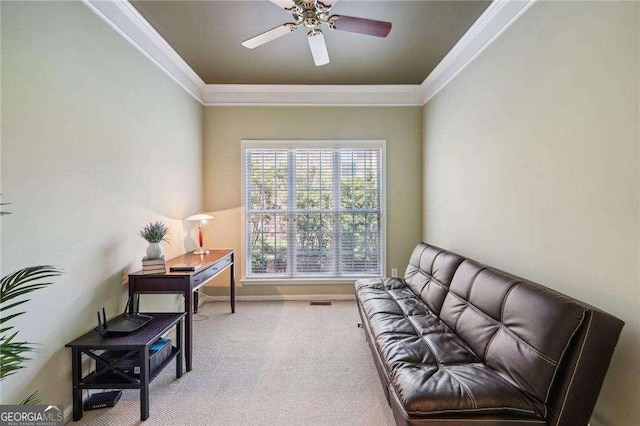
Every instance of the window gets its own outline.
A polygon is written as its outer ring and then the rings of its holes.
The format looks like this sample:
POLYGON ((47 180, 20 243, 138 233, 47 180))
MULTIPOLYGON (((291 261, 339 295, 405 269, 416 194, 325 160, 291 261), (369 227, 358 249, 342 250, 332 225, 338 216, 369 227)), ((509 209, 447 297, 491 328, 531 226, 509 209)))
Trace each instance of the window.
POLYGON ((383 272, 384 228, 383 168, 384 142, 298 142, 244 141, 245 264, 247 278, 284 278, 380 276, 383 272))

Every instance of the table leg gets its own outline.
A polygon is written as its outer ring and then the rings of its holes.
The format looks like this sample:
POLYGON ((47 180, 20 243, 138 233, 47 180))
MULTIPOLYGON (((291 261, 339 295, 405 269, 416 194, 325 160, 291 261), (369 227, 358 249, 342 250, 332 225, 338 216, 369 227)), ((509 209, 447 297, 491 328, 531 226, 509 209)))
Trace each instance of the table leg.
POLYGON ((182 359, 184 351, 183 346, 182 338, 182 334, 183 318, 176 324, 176 346, 179 352, 176 357, 176 378, 180 378, 183 372, 182 369, 182 359))
POLYGON ((198 312, 199 297, 198 290, 196 290, 193 294, 193 312, 196 313, 198 312))
POLYGON ((184 294, 185 300, 186 321, 185 322, 185 348, 186 370, 188 372, 192 370, 192 324, 193 322, 192 317, 193 315, 191 307, 192 305, 192 294, 193 294, 191 290, 187 290, 184 294))
POLYGON ((140 407, 141 417, 140 417, 142 421, 147 420, 149 416, 149 405, 150 407, 149 398, 149 348, 145 347, 139 351, 140 378, 140 407))
POLYGON ((83 412, 82 389, 79 388, 79 383, 82 376, 82 354, 80 349, 72 348, 72 389, 73 411, 73 420, 76 421, 80 420, 83 416, 83 412))
POLYGON ((230 276, 230 294, 231 312, 235 314, 235 264, 234 253, 232 253, 231 257, 232 265, 231 263, 230 276))

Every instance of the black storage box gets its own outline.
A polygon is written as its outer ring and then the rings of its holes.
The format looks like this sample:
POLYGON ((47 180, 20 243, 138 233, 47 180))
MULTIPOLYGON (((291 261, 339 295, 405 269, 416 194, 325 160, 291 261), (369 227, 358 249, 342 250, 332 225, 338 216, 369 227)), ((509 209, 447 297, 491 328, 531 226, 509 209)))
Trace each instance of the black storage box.
MULTIPOLYGON (((166 360, 171 356, 172 350, 171 339, 161 338, 149 348, 149 375, 153 374, 162 364, 166 360)), ((139 379, 140 371, 140 364, 137 355, 117 362, 116 366, 127 374, 139 379)), ((109 363, 125 355, 130 351, 124 350, 115 350, 113 351, 106 351, 99 355, 109 363)), ((97 361, 96 370, 105 367, 104 361, 97 361)), ((115 373, 99 375, 99 379, 107 379, 115 373)))

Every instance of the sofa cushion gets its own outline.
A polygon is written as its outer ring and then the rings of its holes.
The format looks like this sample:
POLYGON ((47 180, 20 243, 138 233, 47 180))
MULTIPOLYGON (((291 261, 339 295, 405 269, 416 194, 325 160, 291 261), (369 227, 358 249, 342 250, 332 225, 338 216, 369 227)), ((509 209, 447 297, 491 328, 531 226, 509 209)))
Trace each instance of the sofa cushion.
POLYGON ((585 315, 585 308, 576 302, 551 290, 541 286, 484 266, 466 259, 458 268, 453 278, 439 316, 451 330, 465 341, 482 361, 521 390, 540 401, 545 402, 559 363, 572 337, 580 326, 585 315))
POLYGON ((462 413, 476 413, 480 414, 499 413, 511 413, 535 418, 541 413, 534 402, 528 397, 521 393, 493 370, 482 363, 457 365, 442 367, 435 366, 431 364, 419 364, 411 363, 397 369, 394 375, 394 385, 396 392, 407 412, 413 415, 428 415, 462 413))
POLYGON ((356 281, 356 294, 381 358, 386 375, 401 403, 408 413, 423 416, 436 416, 445 413, 516 413, 522 416, 541 417, 545 406, 519 389, 483 362, 466 342, 441 320, 425 301, 412 292, 413 287, 399 279, 382 278, 356 281))
POLYGON ((405 281, 412 291, 422 299, 433 312, 439 313, 443 303, 452 279, 457 268, 464 260, 462 257, 430 245, 423 243, 419 243, 414 250, 405 273, 405 281))

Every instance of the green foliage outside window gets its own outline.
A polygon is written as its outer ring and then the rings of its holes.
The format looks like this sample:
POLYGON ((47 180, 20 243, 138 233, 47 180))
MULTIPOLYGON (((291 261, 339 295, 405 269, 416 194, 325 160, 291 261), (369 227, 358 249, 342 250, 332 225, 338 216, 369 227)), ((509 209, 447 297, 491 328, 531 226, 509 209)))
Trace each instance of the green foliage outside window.
POLYGON ((341 262, 343 269, 355 268, 359 265, 368 264, 377 266, 379 249, 378 176, 376 167, 355 171, 347 159, 341 162, 341 172, 338 195, 333 186, 333 173, 339 172, 332 167, 334 151, 307 156, 297 153, 295 158, 296 168, 293 174, 293 188, 289 188, 288 173, 290 156, 284 151, 266 159, 258 155, 250 157, 250 178, 249 213, 251 256, 251 272, 256 273, 285 273, 287 269, 287 237, 291 220, 295 233, 296 269, 300 272, 321 273, 330 270, 332 262, 341 262), (340 234, 340 247, 334 247, 336 233, 340 234), (334 259, 336 250, 341 254, 341 259, 334 259), (296 205, 289 209, 291 201, 296 205))

